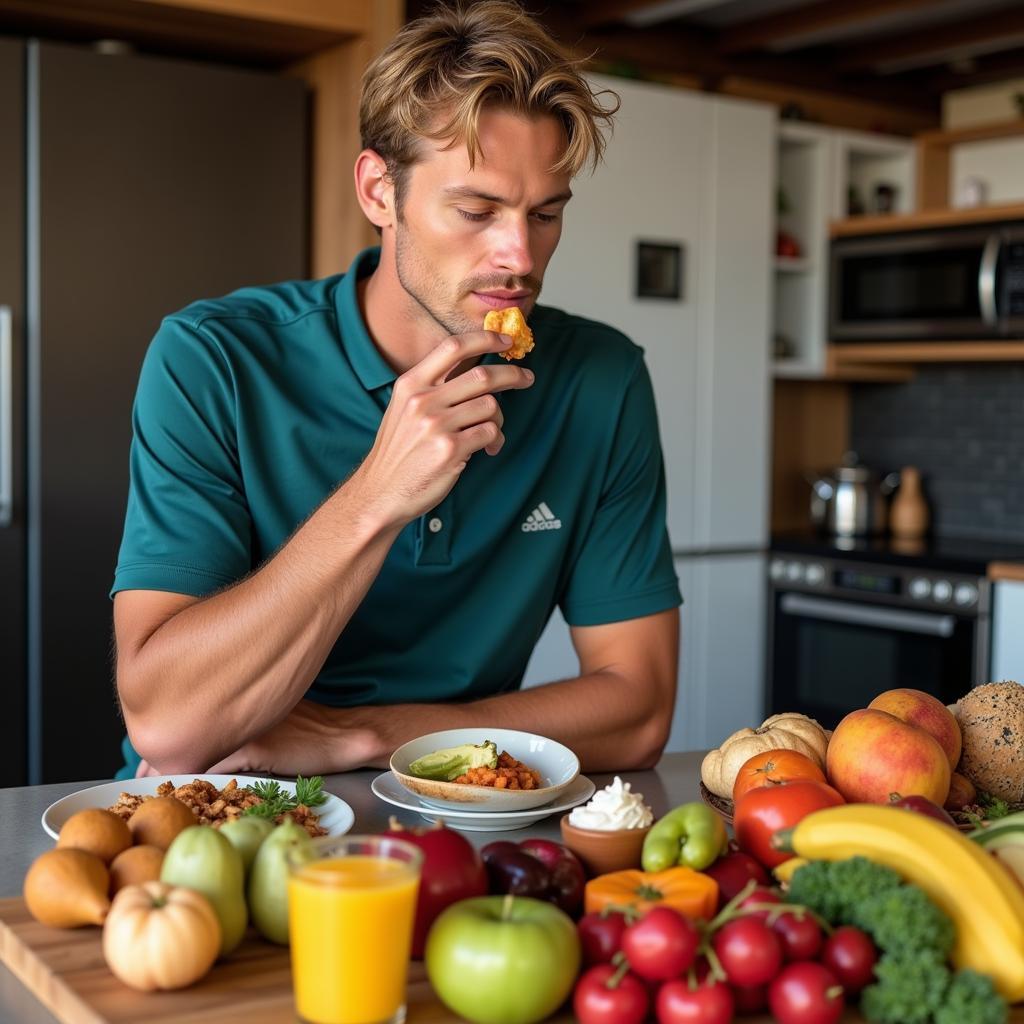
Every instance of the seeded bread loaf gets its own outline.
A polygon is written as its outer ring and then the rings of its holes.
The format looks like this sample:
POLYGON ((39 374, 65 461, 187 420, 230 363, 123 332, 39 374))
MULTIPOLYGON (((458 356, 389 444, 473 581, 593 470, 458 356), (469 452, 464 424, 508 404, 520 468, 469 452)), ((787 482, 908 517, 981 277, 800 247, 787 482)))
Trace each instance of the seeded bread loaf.
POLYGON ((961 729, 963 745, 958 771, 969 779, 977 788, 1014 804, 1024 802, 1024 687, 1012 680, 985 684, 974 688, 957 701, 954 712, 961 729))

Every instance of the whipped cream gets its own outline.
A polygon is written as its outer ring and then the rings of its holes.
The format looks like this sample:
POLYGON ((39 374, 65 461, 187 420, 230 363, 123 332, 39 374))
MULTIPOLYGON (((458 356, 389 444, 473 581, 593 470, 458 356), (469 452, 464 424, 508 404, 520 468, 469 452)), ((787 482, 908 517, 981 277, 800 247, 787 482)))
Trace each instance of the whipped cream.
POLYGON ((653 824, 653 811, 644 803, 642 794, 631 792, 631 783, 625 783, 616 775, 613 782, 595 794, 589 802, 572 810, 568 821, 576 827, 603 831, 643 828, 653 824))

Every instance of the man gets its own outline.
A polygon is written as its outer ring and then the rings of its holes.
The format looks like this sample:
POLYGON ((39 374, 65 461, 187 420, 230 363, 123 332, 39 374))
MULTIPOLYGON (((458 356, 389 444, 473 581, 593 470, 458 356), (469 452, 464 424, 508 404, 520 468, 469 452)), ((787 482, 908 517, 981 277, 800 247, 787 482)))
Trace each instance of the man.
POLYGON ((147 354, 136 399, 130 497, 114 588, 118 692, 140 773, 264 770, 282 774, 320 774, 385 763, 398 744, 429 731, 458 726, 507 727, 543 732, 573 747, 588 770, 641 768, 655 763, 667 738, 675 694, 679 595, 664 524, 665 489, 653 399, 640 349, 608 327, 535 305, 544 273, 559 239, 572 176, 604 146, 598 124, 611 118, 570 60, 514 2, 487 0, 410 23, 365 74, 360 114, 364 148, 354 166, 361 209, 380 232, 380 248, 362 252, 344 276, 241 291, 166 318, 147 354), (537 689, 517 690, 532 649, 556 603, 570 622, 581 675, 537 689), (510 339, 481 329, 486 312, 514 305, 530 318, 537 346, 521 365, 499 358, 510 339))

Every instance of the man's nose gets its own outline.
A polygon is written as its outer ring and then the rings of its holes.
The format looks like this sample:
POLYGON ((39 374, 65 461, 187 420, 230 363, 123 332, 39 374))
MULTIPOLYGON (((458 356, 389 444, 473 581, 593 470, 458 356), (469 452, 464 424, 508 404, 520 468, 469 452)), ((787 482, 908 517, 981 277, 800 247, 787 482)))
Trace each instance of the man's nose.
POLYGON ((532 272, 534 264, 530 246, 530 235, 527 223, 518 219, 502 225, 499 245, 495 255, 495 261, 498 267, 518 277, 526 276, 532 272))

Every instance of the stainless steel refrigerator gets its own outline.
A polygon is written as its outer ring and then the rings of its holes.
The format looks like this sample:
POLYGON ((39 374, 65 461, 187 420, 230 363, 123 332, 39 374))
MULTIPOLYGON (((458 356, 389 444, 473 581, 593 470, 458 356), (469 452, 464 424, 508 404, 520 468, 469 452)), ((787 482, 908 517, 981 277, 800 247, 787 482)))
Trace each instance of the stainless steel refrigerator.
POLYGON ((197 298, 218 295, 240 286, 302 277, 307 265, 307 97, 303 83, 271 73, 133 53, 103 54, 94 49, 0 37, 0 693, 0 786, 109 777, 118 766, 121 734, 111 668, 111 584, 127 494, 131 404, 142 355, 162 316, 197 298))

